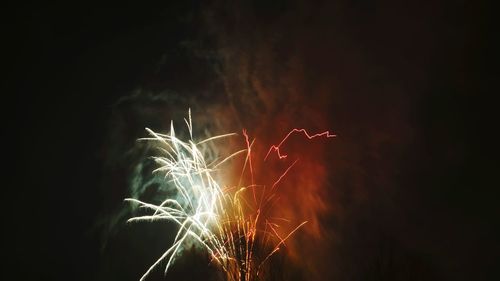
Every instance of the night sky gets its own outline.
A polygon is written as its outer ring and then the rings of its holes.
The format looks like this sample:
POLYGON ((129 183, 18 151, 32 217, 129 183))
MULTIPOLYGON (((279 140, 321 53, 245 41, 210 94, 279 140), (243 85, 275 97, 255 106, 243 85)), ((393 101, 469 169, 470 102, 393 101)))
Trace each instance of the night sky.
MULTIPOLYGON (((324 232, 320 253, 307 258, 303 265, 283 261, 273 280, 486 280, 498 270, 498 242, 493 231, 499 218, 495 128, 494 78, 497 71, 492 62, 491 7, 477 1, 419 1, 404 4, 399 1, 278 1, 217 1, 165 1, 159 5, 135 2, 107 8, 84 2, 11 7, 3 10, 7 17, 2 17, 3 65, 7 73, 2 84, 3 156, 7 180, 3 185, 4 268, 1 274, 17 280, 137 280, 168 244, 169 226, 129 227, 116 217, 127 194, 131 160, 130 152, 136 138, 143 136, 143 127, 166 128, 172 117, 184 116, 190 106, 204 126, 221 129, 222 112, 231 111, 236 117, 227 130, 273 131, 272 136, 286 134, 276 122, 299 122, 299 126, 331 130, 339 135, 324 152, 327 180, 320 194, 329 207, 319 218, 324 232)), ((165 280, 208 280, 214 273, 205 258, 189 251, 165 280)), ((150 280, 162 280, 161 270, 150 280)))

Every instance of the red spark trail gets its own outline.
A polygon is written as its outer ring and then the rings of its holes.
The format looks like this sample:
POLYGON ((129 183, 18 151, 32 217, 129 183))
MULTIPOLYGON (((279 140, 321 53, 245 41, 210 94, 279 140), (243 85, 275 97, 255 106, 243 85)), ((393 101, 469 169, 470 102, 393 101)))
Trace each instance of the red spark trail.
POLYGON ((278 179, 273 185, 271 189, 272 191, 275 187, 288 172, 296 163, 298 160, 298 159, 294 161, 287 169, 278 179))
POLYGON ((246 129, 243 129, 242 133, 244 135, 247 147, 247 155, 249 163, 251 177, 251 181, 253 188, 252 188, 254 200, 255 203, 257 203, 255 191, 254 182, 254 178, 252 162, 251 153, 251 144, 250 144, 248 135, 246 129))
POLYGON ((336 136, 335 134, 330 134, 330 132, 328 131, 312 135, 311 135, 304 129, 300 129, 294 128, 294 129, 290 131, 278 145, 272 145, 269 150, 264 159, 266 161, 269 155, 273 150, 276 151, 277 155, 278 155, 279 159, 283 159, 287 157, 287 155, 285 154, 281 154, 280 149, 281 145, 295 132, 303 132, 305 136, 309 139, 312 139, 316 137, 324 136, 327 138, 337 137, 336 136))

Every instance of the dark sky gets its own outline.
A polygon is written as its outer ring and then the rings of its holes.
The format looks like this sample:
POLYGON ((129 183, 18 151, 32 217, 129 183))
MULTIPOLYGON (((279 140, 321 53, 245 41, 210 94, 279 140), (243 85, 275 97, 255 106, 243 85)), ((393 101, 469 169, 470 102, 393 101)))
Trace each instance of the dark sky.
MULTIPOLYGON (((170 91, 198 104, 248 100, 249 93, 227 97, 219 92, 241 85, 216 77, 215 65, 231 81, 241 68, 239 59, 217 62, 211 55, 224 46, 256 61, 255 69, 271 80, 283 73, 281 56, 297 58, 304 78, 303 89, 322 91, 332 109, 321 112, 329 126, 345 136, 335 147, 331 174, 337 189, 328 192, 343 214, 325 219, 325 224, 343 239, 327 244, 335 270, 326 274, 342 280, 483 280, 497 269, 495 261, 499 248, 493 230, 498 219, 495 146, 494 104, 491 100, 495 70, 492 63, 491 6, 473 1, 434 1, 403 4, 398 1, 358 1, 307 2, 295 1, 256 1, 252 4, 231 4, 221 1, 201 4, 196 1, 166 1, 160 5, 134 3, 106 8, 84 3, 69 3, 5 8, 2 19, 3 65, 7 73, 2 84, 4 160, 8 181, 4 181, 3 207, 6 263, 2 274, 20 280, 135 280, 150 262, 138 259, 146 255, 119 234, 111 239, 110 246, 103 251, 101 222, 117 208, 125 194, 125 172, 107 167, 110 150, 119 151, 121 147, 110 133, 117 126, 116 115, 124 115, 133 120, 121 121, 133 128, 148 126, 134 118, 136 107, 117 107, 115 102, 139 89, 146 91, 170 91), (116 248, 125 245, 131 253, 116 248)), ((168 106, 184 107, 190 102, 182 103, 168 106)))

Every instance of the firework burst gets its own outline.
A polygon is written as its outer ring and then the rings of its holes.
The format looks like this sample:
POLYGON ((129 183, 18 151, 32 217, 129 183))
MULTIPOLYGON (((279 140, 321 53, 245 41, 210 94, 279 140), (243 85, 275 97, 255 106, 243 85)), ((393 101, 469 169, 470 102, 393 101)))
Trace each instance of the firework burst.
MULTIPOLYGON (((185 120, 189 133, 189 140, 183 140, 177 137, 172 122, 169 134, 160 134, 146 128, 150 136, 139 140, 143 141, 154 141, 159 152, 158 156, 152 157, 158 166, 153 172, 161 175, 176 191, 177 196, 166 198, 158 205, 131 198, 125 199, 151 212, 147 215, 143 215, 131 218, 128 222, 143 221, 172 221, 178 225, 178 230, 172 244, 142 276, 141 281, 145 279, 152 271, 166 261, 165 275, 187 243, 197 243, 207 251, 211 259, 224 273, 226 280, 262 280, 263 266, 280 248, 291 235, 307 222, 297 223, 292 229, 281 235, 277 229, 287 220, 283 218, 273 218, 269 216, 267 210, 272 207, 275 200, 276 186, 293 167, 298 160, 294 162, 268 187, 254 183, 254 174, 252 148, 255 140, 250 141, 248 134, 243 130, 246 148, 234 152, 226 157, 213 159, 213 144, 221 139, 239 136, 235 133, 214 136, 200 141, 194 141, 191 115, 189 111, 189 118, 185 120), (237 186, 222 182, 217 173, 234 158, 244 158, 242 170, 237 186), (244 179, 250 177, 250 184, 243 184, 244 179)), ((272 146, 265 158, 274 150, 280 159, 287 157, 279 152, 280 147, 293 132, 302 132, 309 138, 320 136, 332 137, 329 131, 311 136, 303 129, 294 129, 277 145, 272 146)))

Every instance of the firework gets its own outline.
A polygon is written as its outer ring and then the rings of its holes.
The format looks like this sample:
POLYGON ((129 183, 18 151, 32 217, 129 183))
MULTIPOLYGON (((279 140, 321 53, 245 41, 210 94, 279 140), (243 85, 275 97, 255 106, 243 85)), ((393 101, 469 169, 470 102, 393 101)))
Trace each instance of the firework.
MULTIPOLYGON (((152 172, 161 174, 176 190, 177 196, 166 198, 158 205, 131 198, 125 200, 138 204, 142 208, 150 210, 150 214, 131 218, 128 222, 141 221, 171 221, 176 223, 179 228, 172 244, 142 276, 141 281, 166 260, 165 275, 171 266, 176 256, 180 254, 187 243, 197 243, 206 250, 215 264, 224 272, 227 280, 257 280, 262 277, 262 267, 271 256, 276 253, 289 237, 307 222, 299 223, 284 235, 279 235, 277 229, 280 225, 277 219, 267 217, 267 210, 275 199, 274 193, 277 185, 298 160, 294 161, 268 189, 265 185, 259 185, 254 182, 254 174, 252 148, 254 140, 250 141, 248 134, 243 130, 246 148, 236 151, 224 158, 210 159, 212 154, 208 147, 221 139, 239 136, 235 133, 215 136, 199 141, 194 141, 191 115, 189 111, 189 118, 185 120, 189 133, 189 140, 183 140, 177 137, 172 122, 169 134, 160 134, 146 128, 150 136, 139 140, 143 141, 154 141, 159 152, 158 156, 152 157, 159 166, 152 172), (243 157, 243 166, 238 185, 232 186, 227 184, 223 185, 217 174, 232 158, 243 157), (250 177, 250 183, 246 185, 242 184, 246 172, 250 177)), ((272 146, 265 158, 274 150, 280 160, 287 156, 280 153, 280 147, 293 132, 302 132, 309 138, 320 136, 333 137, 328 131, 320 134, 310 135, 303 129, 294 129, 277 145, 272 146)))

